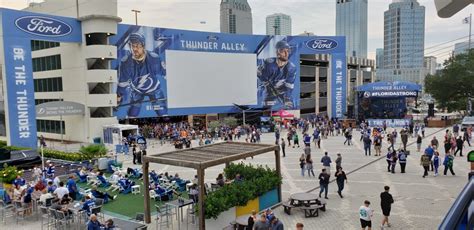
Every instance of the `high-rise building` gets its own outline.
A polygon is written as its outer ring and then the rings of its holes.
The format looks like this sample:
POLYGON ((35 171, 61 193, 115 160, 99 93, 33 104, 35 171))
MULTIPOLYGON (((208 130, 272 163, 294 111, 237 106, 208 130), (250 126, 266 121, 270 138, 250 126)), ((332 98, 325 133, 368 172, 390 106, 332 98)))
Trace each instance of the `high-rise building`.
POLYGON ((269 35, 290 35, 292 34, 292 30, 291 26, 292 26, 291 16, 284 14, 280 13, 276 13, 266 17, 266 34, 269 35))
POLYGON ((383 69, 384 50, 382 49, 384 48, 377 48, 376 51, 376 67, 377 71, 379 69, 383 69))
POLYGON ((336 36, 346 36, 346 50, 347 56, 353 56, 357 57, 366 58, 367 56, 367 34, 368 32, 367 27, 368 23, 367 19, 368 11, 368 0, 336 0, 336 36))
MULTIPOLYGON (((469 42, 459 42, 461 43, 456 43, 454 47, 454 55, 458 55, 464 53, 466 53, 468 49, 469 45, 469 42)), ((474 47, 474 41, 471 45, 471 49, 472 48, 474 47)))
POLYGON ((222 33, 245 34, 252 34, 252 15, 251 8, 247 1, 248 0, 221 0, 220 9, 220 30, 222 33))
POLYGON ((424 56, 424 40, 425 18, 425 7, 420 5, 416 0, 393 0, 388 10, 384 12, 384 57, 383 68, 377 74, 377 79, 388 81, 408 81, 423 84, 425 75, 423 66, 424 56))
POLYGON ((424 65, 423 65, 425 69, 425 75, 431 74, 429 75, 434 75, 436 74, 437 66, 437 58, 433 56, 426 56, 428 57, 424 57, 424 65))

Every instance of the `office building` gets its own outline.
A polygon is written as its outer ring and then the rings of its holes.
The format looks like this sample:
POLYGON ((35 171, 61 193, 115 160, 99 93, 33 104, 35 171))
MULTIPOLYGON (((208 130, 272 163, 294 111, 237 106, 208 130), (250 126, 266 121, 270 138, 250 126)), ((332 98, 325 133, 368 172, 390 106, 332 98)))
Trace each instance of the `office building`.
POLYGON ((266 17, 266 34, 269 35, 290 35, 292 34, 292 30, 291 25, 292 25, 291 16, 280 13, 276 13, 266 17))
POLYGON ((423 64, 425 71, 425 75, 431 74, 429 75, 434 75, 436 74, 437 66, 438 66, 437 62, 437 58, 433 56, 426 56, 428 57, 424 57, 424 66, 423 64))
POLYGON ((336 36, 346 36, 346 50, 347 56, 358 57, 363 58, 367 58, 367 49, 368 23, 367 19, 368 11, 368 0, 336 0, 336 36))
POLYGON ((384 48, 377 48, 376 51, 376 67, 377 71, 379 69, 383 69, 384 50, 382 49, 384 48))
POLYGON ((220 9, 220 32, 224 33, 243 34, 253 34, 252 25, 252 15, 251 8, 247 1, 248 0, 221 0, 220 9))
POLYGON ((383 69, 377 72, 377 79, 388 81, 406 81, 424 84, 424 69, 423 65, 424 57, 424 40, 425 18, 425 7, 420 5, 416 0, 394 0, 389 6, 388 10, 384 12, 384 55, 383 69))
MULTIPOLYGON (((461 43, 456 43, 454 47, 454 55, 458 55, 464 53, 466 53, 468 49, 469 45, 469 42, 459 42, 461 43)), ((474 42, 471 43, 471 49, 474 45, 474 42)))

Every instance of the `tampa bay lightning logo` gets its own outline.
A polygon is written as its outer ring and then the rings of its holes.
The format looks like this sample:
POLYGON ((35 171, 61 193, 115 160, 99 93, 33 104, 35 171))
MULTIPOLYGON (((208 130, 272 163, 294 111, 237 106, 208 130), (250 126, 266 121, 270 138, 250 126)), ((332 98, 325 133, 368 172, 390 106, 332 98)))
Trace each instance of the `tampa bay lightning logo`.
POLYGON ((72 32, 72 27, 66 23, 60 20, 54 18, 39 16, 24 16, 16 19, 15 24, 18 28, 28 33, 41 36, 55 37, 59 37, 67 35, 72 32))
POLYGON ((363 95, 365 98, 369 98, 370 96, 370 92, 367 91, 363 93, 365 94, 363 95))
POLYGON ((310 49, 315 50, 330 50, 335 49, 338 45, 337 41, 330 39, 326 39, 313 39, 306 42, 306 46, 310 49))
POLYGON ((155 79, 153 79, 150 75, 150 73, 148 73, 137 78, 137 79, 133 85, 133 88, 138 91, 142 93, 148 93, 152 92, 156 90, 160 84, 159 80, 155 79))

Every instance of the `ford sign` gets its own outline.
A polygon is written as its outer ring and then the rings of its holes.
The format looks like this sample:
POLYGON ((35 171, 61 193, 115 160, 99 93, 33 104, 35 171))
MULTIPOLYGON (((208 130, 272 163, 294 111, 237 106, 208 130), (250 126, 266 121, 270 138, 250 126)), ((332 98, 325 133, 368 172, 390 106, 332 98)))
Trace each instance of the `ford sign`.
POLYGON ((64 22, 57 19, 47 17, 37 16, 23 16, 25 17, 18 18, 15 22, 16 26, 20 29, 28 33, 40 36, 55 37, 59 37, 69 35, 72 31, 72 27, 64 22))
POLYGON ((311 49, 314 50, 322 51, 331 50, 337 47, 338 43, 334 40, 330 39, 313 39, 315 40, 310 40, 306 42, 306 46, 311 49))

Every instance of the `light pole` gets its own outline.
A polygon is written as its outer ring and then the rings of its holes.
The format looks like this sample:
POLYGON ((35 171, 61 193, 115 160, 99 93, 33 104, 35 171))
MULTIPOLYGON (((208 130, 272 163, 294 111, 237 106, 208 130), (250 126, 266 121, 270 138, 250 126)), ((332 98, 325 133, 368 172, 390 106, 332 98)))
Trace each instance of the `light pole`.
POLYGON ((135 25, 138 25, 138 21, 137 17, 138 13, 141 13, 141 11, 133 9, 130 11, 134 12, 135 16, 135 25))

